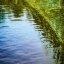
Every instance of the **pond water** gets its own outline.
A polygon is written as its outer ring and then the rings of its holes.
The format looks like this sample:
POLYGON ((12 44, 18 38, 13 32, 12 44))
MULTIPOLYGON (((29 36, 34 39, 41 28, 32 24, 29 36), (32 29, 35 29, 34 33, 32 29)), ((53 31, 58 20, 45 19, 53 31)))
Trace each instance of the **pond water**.
POLYGON ((11 7, 8 5, 0 5, 0 64, 60 64, 60 58, 59 56, 60 52, 58 50, 59 46, 58 48, 58 44, 56 48, 55 45, 53 41, 57 42, 56 41, 54 38, 55 37, 50 37, 56 34, 52 34, 52 29, 47 29, 50 28, 48 24, 43 20, 38 17, 39 16, 36 12, 35 13, 33 9, 31 12, 31 9, 23 5, 21 5, 21 10, 19 5, 19 9, 15 4, 15 6, 11 6, 11 7), (15 8, 17 7, 18 9, 15 8))

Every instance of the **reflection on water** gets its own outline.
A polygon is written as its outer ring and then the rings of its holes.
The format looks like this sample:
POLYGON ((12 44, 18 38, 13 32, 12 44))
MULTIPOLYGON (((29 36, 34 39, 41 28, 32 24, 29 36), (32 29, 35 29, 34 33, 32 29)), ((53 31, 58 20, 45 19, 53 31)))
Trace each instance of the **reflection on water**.
POLYGON ((63 53, 64 55, 63 49, 64 51, 63 47, 62 45, 61 47, 58 41, 58 39, 55 34, 51 28, 48 23, 45 22, 43 18, 41 18, 41 16, 36 12, 28 7, 24 6, 22 2, 19 0, 22 4, 17 5, 17 4, 12 3, 12 5, 0 5, 0 64, 64 64, 64 62, 63 57, 64 59, 63 53))

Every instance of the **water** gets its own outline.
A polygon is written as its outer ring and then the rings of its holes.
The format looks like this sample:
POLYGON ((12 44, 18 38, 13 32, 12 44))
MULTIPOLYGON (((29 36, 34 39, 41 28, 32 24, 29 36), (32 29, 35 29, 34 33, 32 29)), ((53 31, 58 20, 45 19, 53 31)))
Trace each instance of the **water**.
POLYGON ((57 41, 54 39, 56 39, 55 35, 50 27, 44 20, 40 19, 41 18, 37 16, 39 16, 35 11, 30 9, 30 8, 23 5, 22 4, 22 9, 18 8, 20 9, 16 10, 15 9, 16 4, 13 8, 13 5, 12 8, 8 5, 0 5, 0 64, 60 64, 60 59, 61 57, 59 55, 60 52, 58 51, 59 45, 60 44, 55 44, 53 43, 57 41))

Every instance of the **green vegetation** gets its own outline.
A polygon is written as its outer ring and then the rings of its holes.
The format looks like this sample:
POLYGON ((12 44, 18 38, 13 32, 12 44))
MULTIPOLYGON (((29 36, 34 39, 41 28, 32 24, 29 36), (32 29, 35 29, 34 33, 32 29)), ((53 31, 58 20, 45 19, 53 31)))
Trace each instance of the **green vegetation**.
POLYGON ((63 36, 62 36, 64 31, 62 26, 64 25, 63 22, 64 22, 63 19, 64 15, 63 17, 63 0, 36 0, 38 1, 34 0, 36 1, 30 0, 31 1, 27 0, 25 1, 30 4, 33 8, 37 10, 40 15, 45 18, 45 19, 50 25, 57 35, 60 41, 63 42, 64 42, 64 40, 63 36))

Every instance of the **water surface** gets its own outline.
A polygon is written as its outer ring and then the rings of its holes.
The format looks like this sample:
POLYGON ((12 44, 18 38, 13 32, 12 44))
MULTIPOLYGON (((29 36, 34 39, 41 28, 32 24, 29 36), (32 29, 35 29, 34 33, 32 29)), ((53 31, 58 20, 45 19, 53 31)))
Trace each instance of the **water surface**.
POLYGON ((44 19, 37 16, 39 16, 36 12, 35 13, 33 9, 32 12, 30 8, 23 5, 20 5, 22 6, 21 9, 19 5, 19 9, 17 6, 18 5, 14 5, 10 7, 9 5, 0 5, 0 64, 58 64, 60 63, 59 54, 58 48, 59 44, 56 46, 54 45, 57 45, 53 43, 56 42, 55 38, 56 38, 54 33, 52 34, 53 31, 52 30, 48 24, 49 23, 47 23, 43 20, 41 19, 44 19), (17 7, 18 9, 16 9, 17 7))

